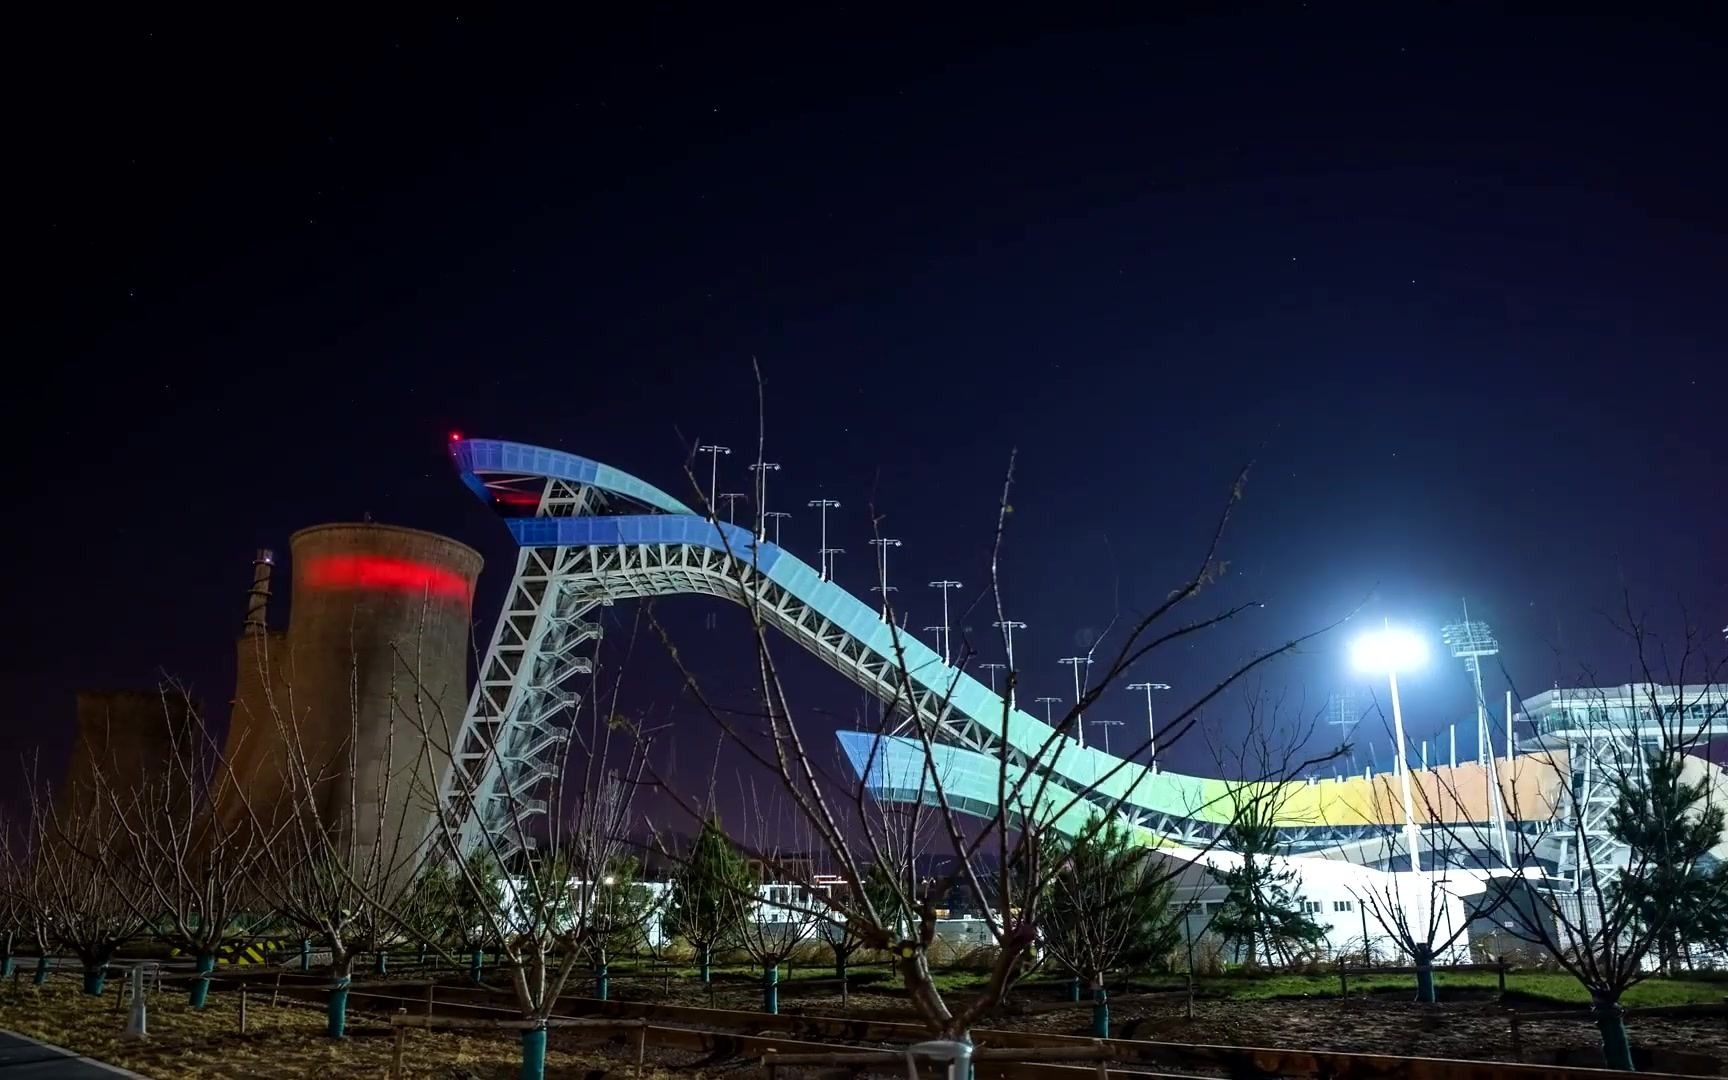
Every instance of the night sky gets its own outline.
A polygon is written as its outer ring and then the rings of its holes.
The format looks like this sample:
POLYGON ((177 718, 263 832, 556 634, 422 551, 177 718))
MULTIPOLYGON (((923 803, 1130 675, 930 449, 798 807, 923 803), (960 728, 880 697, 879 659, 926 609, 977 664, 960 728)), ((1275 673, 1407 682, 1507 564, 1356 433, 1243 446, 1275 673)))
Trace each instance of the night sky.
MULTIPOLYGON (((1627 677, 1630 656, 1605 619, 1627 589, 1671 645, 1688 619, 1721 650, 1728 540, 1728 318, 1724 25, 1678 17, 1607 21, 1488 16, 1479 9, 1309 3, 1235 7, 1156 18, 811 7, 795 17, 624 5, 629 20, 281 15, 259 22, 131 15, 21 30, 13 139, 16 334, 5 407, 13 442, 0 754, 66 752, 75 687, 148 686, 160 670, 184 677, 224 717, 252 552, 307 524, 362 517, 444 531, 485 552, 479 632, 487 635, 512 557, 504 531, 457 481, 444 453, 450 431, 547 444, 606 461, 687 497, 682 460, 696 438, 737 448, 722 488, 741 491, 757 421, 751 358, 764 370, 772 504, 791 511, 786 546, 816 562, 812 497, 838 498, 839 578, 868 596, 867 506, 903 541, 890 570, 914 629, 937 621, 932 578, 959 578, 977 596, 1005 462, 1020 452, 1004 579, 1028 696, 1071 692, 1061 658, 1160 597, 1194 562, 1237 467, 1256 462, 1211 604, 1256 598, 1267 606, 1135 676, 1171 682, 1173 710, 1250 652, 1360 610, 1438 633, 1463 598, 1496 628, 1520 691, 1627 677)), ((686 600, 665 605, 703 671, 733 693, 742 616, 686 600)), ((1344 630, 1267 671, 1263 687, 1311 710, 1345 685, 1344 630)), ((1420 734, 1469 712, 1463 669, 1444 658, 1408 682, 1406 709, 1420 734)), ((628 680, 632 705, 712 738, 679 698, 665 661, 644 654, 628 680)), ((826 670, 793 658, 800 707, 848 720, 860 697, 826 670)), ((982 614, 966 618, 988 660, 998 653, 982 614)), ((1132 721, 1138 697, 1122 689, 1105 712, 1132 721)), ((1236 697, 1211 712, 1225 729, 1240 721, 1236 697)), ((1175 763, 1211 768, 1197 741, 1175 763)))

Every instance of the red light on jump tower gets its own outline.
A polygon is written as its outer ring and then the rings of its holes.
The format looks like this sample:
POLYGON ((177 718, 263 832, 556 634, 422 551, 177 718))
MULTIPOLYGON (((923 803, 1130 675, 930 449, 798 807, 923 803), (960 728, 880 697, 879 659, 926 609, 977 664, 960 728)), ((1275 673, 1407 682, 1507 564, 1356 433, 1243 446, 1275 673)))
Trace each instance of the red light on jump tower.
POLYGON ((449 440, 452 442, 458 442, 462 440, 463 436, 459 431, 452 431, 449 436, 449 440))

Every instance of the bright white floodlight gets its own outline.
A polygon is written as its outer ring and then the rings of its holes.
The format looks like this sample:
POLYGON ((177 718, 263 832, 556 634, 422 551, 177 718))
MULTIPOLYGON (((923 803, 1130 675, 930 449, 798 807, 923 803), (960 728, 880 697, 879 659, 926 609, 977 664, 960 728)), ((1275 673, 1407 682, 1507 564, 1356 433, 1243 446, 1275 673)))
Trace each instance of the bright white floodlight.
POLYGON ((1384 675, 1412 671, 1427 663, 1428 647, 1426 641, 1416 633, 1400 628, 1388 627, 1362 635, 1351 644, 1351 658, 1353 666, 1360 672, 1384 675))

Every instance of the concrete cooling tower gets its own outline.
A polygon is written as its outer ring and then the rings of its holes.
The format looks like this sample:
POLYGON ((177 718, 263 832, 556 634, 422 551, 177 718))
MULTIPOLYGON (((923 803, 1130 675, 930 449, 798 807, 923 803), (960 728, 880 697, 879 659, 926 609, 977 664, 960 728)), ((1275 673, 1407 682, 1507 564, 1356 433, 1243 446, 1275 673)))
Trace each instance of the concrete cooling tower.
MULTIPOLYGON (((238 647, 237 689, 226 752, 237 782, 260 821, 281 820, 293 808, 293 790, 286 775, 292 756, 327 778, 314 789, 320 819, 335 838, 353 831, 364 846, 377 837, 415 844, 430 824, 437 780, 447 762, 445 729, 457 731, 466 705, 472 598, 482 559, 473 549, 445 537, 417 530, 372 524, 329 524, 303 529, 291 538, 292 593, 288 631, 269 632, 265 620, 272 564, 267 552, 259 554, 246 626, 238 647), (421 720, 436 733, 428 761, 421 720)), ((222 816, 236 824, 247 816, 246 804, 229 797, 222 816)))
POLYGON ((196 725, 193 708, 179 691, 169 687, 164 691, 79 691, 76 696, 77 733, 64 781, 54 790, 55 808, 64 824, 93 810, 108 812, 113 808, 108 796, 98 792, 98 781, 105 781, 124 808, 147 784, 161 782, 175 757, 197 749, 192 746, 196 725))

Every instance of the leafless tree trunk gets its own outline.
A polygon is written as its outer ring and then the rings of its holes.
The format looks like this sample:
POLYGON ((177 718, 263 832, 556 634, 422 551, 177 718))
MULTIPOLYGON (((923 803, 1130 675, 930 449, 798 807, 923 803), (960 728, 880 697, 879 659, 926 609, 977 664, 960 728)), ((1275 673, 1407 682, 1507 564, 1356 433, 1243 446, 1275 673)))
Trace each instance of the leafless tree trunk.
MULTIPOLYGON (((500 781, 501 814, 478 816, 478 847, 464 852, 460 820, 448 812, 437 815, 433 843, 490 939, 498 942, 523 1019, 545 1024, 577 968, 592 959, 600 987, 608 982, 609 944, 639 931, 653 908, 624 891, 634 889, 629 835, 633 802, 652 736, 618 712, 616 684, 610 694, 595 694, 571 719, 546 792, 525 790, 506 769, 500 781), (507 870, 503 890, 494 889, 473 870, 475 854, 507 870), (530 807, 544 793, 548 810, 542 822, 530 807)), ((431 696, 415 693, 406 711, 421 739, 426 764, 451 759, 461 718, 446 716, 431 696)), ((539 1026, 523 1032, 523 1077, 543 1075, 546 1027, 539 1026)), ((472 808, 480 797, 480 771, 452 767, 457 807, 472 808)), ((501 751, 495 742, 485 748, 494 760, 501 751)), ((597 666, 596 686, 604 674, 597 666)))
POLYGON ((352 666, 347 737, 332 754, 312 749, 302 734, 302 716, 295 710, 293 678, 262 679, 265 687, 282 686, 267 693, 264 706, 284 749, 282 757, 284 804, 267 807, 256 806, 243 783, 233 789, 245 812, 243 827, 251 831, 258 857, 247 865, 253 887, 288 924, 331 951, 327 1034, 337 1039, 345 1034, 347 1002, 356 957, 385 949, 409 923, 415 881, 435 854, 424 835, 402 826, 406 806, 432 796, 412 779, 412 763, 397 760, 400 718, 416 691, 416 651, 409 646, 402 663, 392 670, 382 760, 360 763, 358 752, 361 717, 355 686, 359 672, 352 666), (359 804, 368 776, 374 788, 367 795, 377 821, 362 820, 359 804))
MULTIPOLYGON (((250 872, 262 849, 277 838, 223 821, 214 807, 233 791, 234 777, 185 689, 175 682, 161 687, 170 753, 161 774, 148 779, 136 791, 122 792, 107 775, 99 786, 105 798, 105 807, 124 832, 127 848, 138 857, 118 860, 92 858, 91 864, 157 939, 192 956, 200 976, 213 970, 218 954, 251 938, 258 927, 240 924, 242 915, 260 916, 260 896, 251 887, 250 872), (185 730, 176 729, 176 716, 191 721, 185 730)), ((194 1008, 204 1008, 211 980, 194 978, 188 999, 194 1008)))

